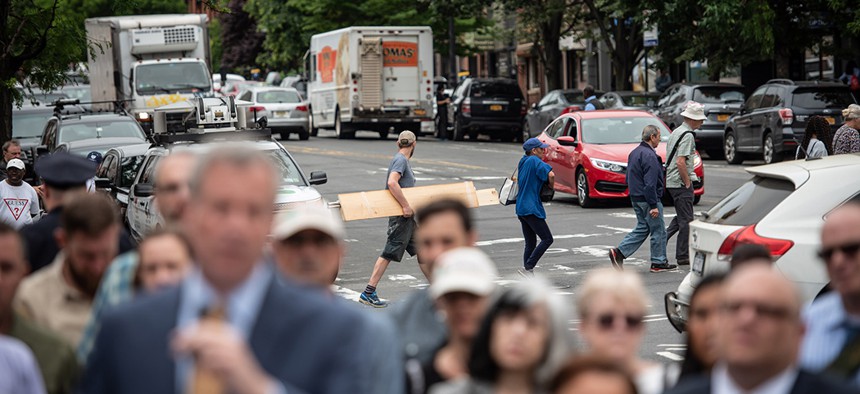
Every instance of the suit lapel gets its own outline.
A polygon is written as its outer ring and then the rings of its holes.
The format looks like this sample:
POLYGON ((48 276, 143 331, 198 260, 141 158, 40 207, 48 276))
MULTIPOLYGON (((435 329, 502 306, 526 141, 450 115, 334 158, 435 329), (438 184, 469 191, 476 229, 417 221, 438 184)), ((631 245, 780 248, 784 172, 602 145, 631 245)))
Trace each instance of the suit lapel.
POLYGON ((278 366, 274 365, 277 347, 272 345, 273 340, 282 336, 287 332, 284 327, 288 310, 279 300, 278 292, 279 288, 276 282, 276 275, 272 275, 272 277, 267 283, 267 289, 258 313, 250 338, 250 346, 253 353, 262 367, 270 373, 273 373, 278 366))

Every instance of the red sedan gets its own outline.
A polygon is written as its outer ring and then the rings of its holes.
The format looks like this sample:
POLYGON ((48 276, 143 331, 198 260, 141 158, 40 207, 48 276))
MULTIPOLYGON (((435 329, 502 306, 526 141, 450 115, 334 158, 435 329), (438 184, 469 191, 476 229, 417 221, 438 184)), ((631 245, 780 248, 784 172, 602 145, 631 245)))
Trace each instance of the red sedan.
MULTIPOLYGON (((656 151, 664 162, 667 152, 666 142, 671 131, 662 121, 652 114, 642 111, 612 110, 584 111, 565 114, 550 123, 538 137, 542 141, 550 146, 544 160, 551 165, 555 174, 555 190, 577 195, 581 207, 593 207, 598 199, 628 198, 628 192, 626 182, 627 159, 630 152, 640 143, 643 128, 648 125, 656 125, 661 131, 662 142, 656 151)), ((697 151, 694 160, 695 172, 700 180, 693 183, 696 204, 704 192, 704 172, 701 158, 697 151)))

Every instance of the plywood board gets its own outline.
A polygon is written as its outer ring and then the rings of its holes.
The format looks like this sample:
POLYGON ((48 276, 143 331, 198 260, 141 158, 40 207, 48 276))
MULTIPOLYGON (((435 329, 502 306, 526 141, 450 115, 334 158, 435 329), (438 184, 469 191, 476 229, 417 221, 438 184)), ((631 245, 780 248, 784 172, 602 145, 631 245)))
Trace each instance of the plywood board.
MULTIPOLYGON (((498 204, 498 198, 497 193, 494 189, 476 190, 472 182, 462 182, 458 183, 424 186, 403 189, 404 196, 415 210, 432 202, 448 198, 458 199, 471 208, 485 205, 498 204)), ((388 190, 362 192, 343 194, 338 195, 342 218, 347 221, 377 218, 402 215, 402 209, 400 205, 388 190)))

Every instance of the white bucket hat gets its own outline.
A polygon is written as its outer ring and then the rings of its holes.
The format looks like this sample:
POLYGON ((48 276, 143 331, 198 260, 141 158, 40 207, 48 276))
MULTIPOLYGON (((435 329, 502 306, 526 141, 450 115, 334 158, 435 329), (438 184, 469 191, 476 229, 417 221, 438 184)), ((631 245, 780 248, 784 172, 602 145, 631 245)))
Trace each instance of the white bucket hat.
POLYGON ((704 106, 697 102, 693 101, 689 101, 686 105, 684 110, 681 114, 683 117, 694 120, 705 120, 708 118, 704 113, 704 106))

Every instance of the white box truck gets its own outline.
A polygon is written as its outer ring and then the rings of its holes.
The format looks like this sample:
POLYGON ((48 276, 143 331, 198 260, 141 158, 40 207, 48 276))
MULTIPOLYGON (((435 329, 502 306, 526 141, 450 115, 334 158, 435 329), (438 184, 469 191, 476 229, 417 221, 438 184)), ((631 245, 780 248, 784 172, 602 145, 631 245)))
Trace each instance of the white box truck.
POLYGON ((422 132, 422 123, 430 125, 432 130, 434 90, 434 59, 432 29, 426 26, 413 27, 349 27, 312 36, 306 66, 308 72, 309 128, 312 135, 316 135, 318 128, 333 128, 339 138, 353 138, 356 130, 376 131, 384 139, 392 127, 396 133, 408 128, 417 134, 422 132))
MULTIPOLYGON (((126 106, 145 128, 151 128, 153 108, 186 100, 198 96, 209 97, 213 96, 208 33, 208 17, 203 14, 176 14, 172 15, 152 15, 90 18, 85 21, 88 40, 94 48, 90 52, 88 62, 93 102, 126 100, 126 106)), ((109 109, 109 104, 96 104, 93 109, 109 109)))

